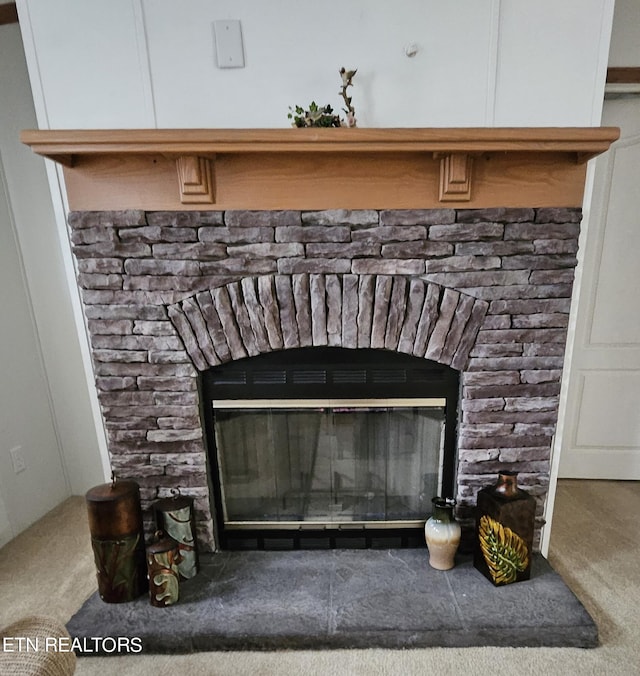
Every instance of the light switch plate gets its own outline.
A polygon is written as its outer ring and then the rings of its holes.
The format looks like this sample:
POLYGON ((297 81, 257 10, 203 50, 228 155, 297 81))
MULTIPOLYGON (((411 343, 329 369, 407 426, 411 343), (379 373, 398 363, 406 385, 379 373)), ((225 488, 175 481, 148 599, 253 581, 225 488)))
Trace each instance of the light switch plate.
POLYGON ((217 64, 219 68, 240 68, 244 67, 244 53, 240 20, 219 20, 213 22, 214 29, 217 64))

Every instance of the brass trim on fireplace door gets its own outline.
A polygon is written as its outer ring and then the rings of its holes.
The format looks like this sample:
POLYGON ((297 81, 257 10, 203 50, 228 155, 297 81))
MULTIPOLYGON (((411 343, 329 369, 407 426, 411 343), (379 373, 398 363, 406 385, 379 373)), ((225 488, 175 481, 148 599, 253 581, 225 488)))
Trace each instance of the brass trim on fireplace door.
POLYGON ((233 399, 221 400, 214 400, 211 406, 215 409, 308 409, 345 407, 345 408, 401 408, 405 407, 444 408, 446 404, 446 398, 392 398, 386 399, 377 398, 373 399, 245 399, 237 400, 233 399))
MULTIPOLYGON (((314 399, 236 399, 214 400, 210 403, 215 410, 261 410, 276 409, 281 410, 294 409, 368 409, 411 408, 435 408, 444 409, 447 402, 446 398, 417 398, 398 398, 346 399, 336 398, 314 399)), ((312 519, 301 521, 262 521, 258 520, 242 521, 227 520, 227 512, 224 483, 220 481, 224 529, 237 531, 258 529, 264 531, 343 531, 366 530, 419 529, 424 527, 425 520, 373 520, 359 521, 312 519)), ((438 482, 438 489, 442 489, 444 439, 441 435, 438 482)), ((441 432, 444 436, 444 425, 441 432)))
POLYGON ((424 527, 425 520, 367 521, 336 521, 332 522, 317 520, 319 521, 281 521, 277 522, 259 521, 225 521, 225 528, 236 530, 250 530, 258 528, 262 530, 344 530, 414 528, 424 527))

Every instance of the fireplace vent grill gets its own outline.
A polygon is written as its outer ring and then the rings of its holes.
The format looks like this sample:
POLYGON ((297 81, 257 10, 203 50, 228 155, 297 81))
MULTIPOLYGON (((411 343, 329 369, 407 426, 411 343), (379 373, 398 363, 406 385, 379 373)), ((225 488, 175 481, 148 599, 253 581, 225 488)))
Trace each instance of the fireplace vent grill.
POLYGON ((336 369, 333 373, 333 382, 337 384, 345 384, 350 383, 365 384, 367 381, 367 372, 365 369, 355 370, 342 370, 336 369))
POLYGON ((220 399, 309 398, 309 387, 316 387, 314 397, 340 397, 369 398, 438 396, 442 389, 451 387, 451 368, 423 359, 424 365, 413 364, 417 358, 395 353, 392 361, 386 351, 365 349, 357 350, 344 350, 340 348, 303 348, 298 350, 270 353, 235 361, 209 369, 205 377, 220 399))
MULTIPOLYGON (((256 384, 286 384, 286 370, 274 370, 272 371, 259 371, 253 374, 252 382, 256 384)), ((244 383, 248 382, 245 371, 245 376, 244 383)))
POLYGON ((247 376, 246 371, 236 370, 238 371, 222 370, 211 374, 212 384, 224 386, 230 386, 247 385, 247 376))
POLYGON ((327 374, 325 370, 292 370, 292 382, 295 384, 326 384, 327 380, 327 374))
POLYGON ((403 383, 407 382, 407 374, 404 369, 394 370, 382 370, 374 369, 371 373, 371 379, 373 383, 403 383))

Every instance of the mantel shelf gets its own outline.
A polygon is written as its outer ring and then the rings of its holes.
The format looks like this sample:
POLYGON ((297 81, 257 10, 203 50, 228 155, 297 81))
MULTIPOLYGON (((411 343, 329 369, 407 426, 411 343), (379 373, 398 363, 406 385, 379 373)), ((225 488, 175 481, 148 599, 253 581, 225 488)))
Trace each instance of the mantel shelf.
POLYGON ((592 127, 586 128, 400 128, 372 129, 187 129, 181 130, 159 129, 133 130, 25 130, 20 139, 39 154, 64 164, 68 163, 67 158, 81 155, 161 153, 177 155, 231 153, 272 153, 325 152, 339 153, 398 152, 478 153, 489 152, 575 152, 580 159, 585 160, 606 150, 619 134, 618 128, 592 127))
POLYGON ((305 208, 428 208, 439 204, 471 206, 512 205, 527 199, 532 207, 540 200, 548 206, 582 198, 585 161, 605 151, 619 135, 618 128, 474 128, 270 129, 25 130, 20 139, 39 154, 63 165, 70 206, 77 209, 136 208, 154 209, 305 208), (500 197, 509 189, 527 193, 514 197, 500 197), (563 196, 555 195, 567 181, 572 184, 563 196), (538 189, 533 188, 532 181, 539 181, 538 189))

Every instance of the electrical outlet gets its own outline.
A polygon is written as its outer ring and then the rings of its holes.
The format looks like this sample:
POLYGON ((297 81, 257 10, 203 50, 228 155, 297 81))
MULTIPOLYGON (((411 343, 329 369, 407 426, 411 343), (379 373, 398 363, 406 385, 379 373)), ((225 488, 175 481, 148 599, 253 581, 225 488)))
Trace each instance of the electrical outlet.
POLYGON ((10 454, 15 474, 19 474, 27 469, 26 462, 20 446, 10 449, 10 454))

